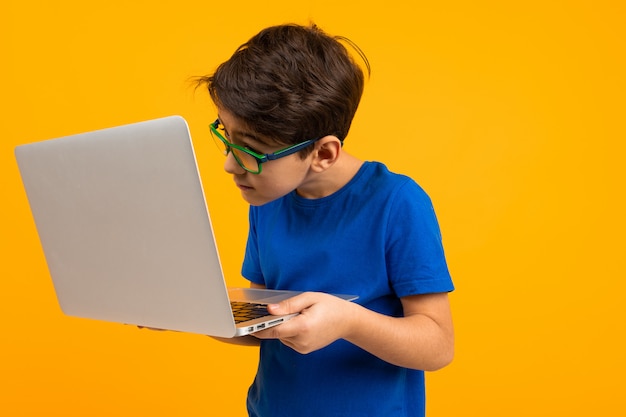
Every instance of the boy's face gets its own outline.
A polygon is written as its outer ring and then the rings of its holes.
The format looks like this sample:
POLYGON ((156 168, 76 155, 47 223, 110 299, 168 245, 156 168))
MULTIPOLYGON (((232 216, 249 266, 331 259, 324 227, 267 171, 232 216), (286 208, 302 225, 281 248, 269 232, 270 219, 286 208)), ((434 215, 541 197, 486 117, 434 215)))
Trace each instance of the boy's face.
MULTIPOLYGON (((238 164, 233 155, 228 153, 224 167, 225 171, 233 175, 235 183, 240 190, 243 198, 250 204, 256 206, 263 205, 302 187, 306 188, 310 180, 310 169, 312 154, 303 159, 296 153, 282 158, 264 163, 261 174, 253 174, 245 170, 238 164)), ((247 148, 259 154, 267 154, 275 152, 285 147, 266 138, 261 138, 253 134, 242 121, 226 110, 218 107, 218 116, 224 128, 227 139, 233 143, 247 148)))

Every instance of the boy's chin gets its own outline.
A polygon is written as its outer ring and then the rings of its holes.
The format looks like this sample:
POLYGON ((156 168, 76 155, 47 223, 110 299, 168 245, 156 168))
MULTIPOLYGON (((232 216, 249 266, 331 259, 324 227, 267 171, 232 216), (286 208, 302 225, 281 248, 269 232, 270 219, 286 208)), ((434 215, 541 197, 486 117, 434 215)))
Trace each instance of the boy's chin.
POLYGON ((258 197, 249 195, 246 195, 246 193, 242 193, 242 197, 249 205, 254 206, 262 206, 266 204, 276 200, 282 196, 273 197, 269 198, 258 197))

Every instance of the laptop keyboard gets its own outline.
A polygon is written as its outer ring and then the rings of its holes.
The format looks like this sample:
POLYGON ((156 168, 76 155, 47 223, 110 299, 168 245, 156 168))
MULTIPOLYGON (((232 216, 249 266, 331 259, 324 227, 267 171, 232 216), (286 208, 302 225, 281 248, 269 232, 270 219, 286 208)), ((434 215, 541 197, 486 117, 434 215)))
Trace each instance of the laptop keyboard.
POLYGON ((231 301, 231 307, 235 321, 235 323, 239 323, 261 317, 271 315, 267 310, 267 305, 263 304, 259 304, 247 302, 239 302, 231 301))

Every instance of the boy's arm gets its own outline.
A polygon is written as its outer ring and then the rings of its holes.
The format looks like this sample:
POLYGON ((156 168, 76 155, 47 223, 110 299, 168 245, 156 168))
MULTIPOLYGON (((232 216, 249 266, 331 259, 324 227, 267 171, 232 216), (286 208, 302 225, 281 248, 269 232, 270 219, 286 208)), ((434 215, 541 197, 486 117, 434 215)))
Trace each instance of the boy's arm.
POLYGON ((300 353, 310 353, 342 338, 360 347, 387 362, 404 367, 429 371, 440 369, 451 362, 454 354, 454 338, 452 321, 448 297, 447 293, 442 293, 408 296, 401 299, 404 310, 404 317, 399 318, 386 316, 369 310, 355 303, 345 301, 331 295, 320 293, 305 293, 269 307, 272 314, 284 314, 296 312, 302 313, 282 325, 254 334, 259 338, 277 338, 300 353))

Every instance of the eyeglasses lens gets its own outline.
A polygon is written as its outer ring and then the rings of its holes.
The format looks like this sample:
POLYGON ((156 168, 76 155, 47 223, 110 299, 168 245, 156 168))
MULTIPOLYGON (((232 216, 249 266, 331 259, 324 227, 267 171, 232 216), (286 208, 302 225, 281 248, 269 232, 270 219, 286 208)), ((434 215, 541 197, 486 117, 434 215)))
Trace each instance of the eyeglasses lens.
POLYGON ((230 146, 229 142, 224 138, 220 137, 211 129, 211 136, 214 142, 222 154, 226 156, 231 152, 240 166, 249 171, 254 172, 258 172, 259 170, 258 160, 251 155, 234 147, 230 146))
POLYGON ((247 153, 235 148, 231 147, 231 151, 236 159, 243 168, 249 171, 253 172, 257 172, 259 169, 257 159, 247 153))
POLYGON ((211 128, 210 130, 211 136, 213 140, 213 142, 217 147, 219 150, 223 155, 227 155, 229 151, 228 146, 224 141, 224 140, 217 135, 211 128))

